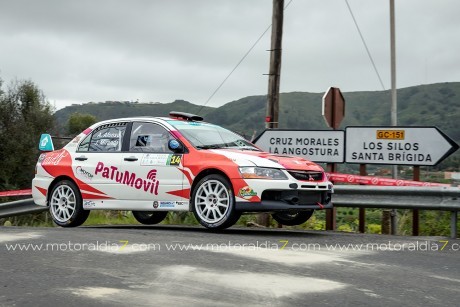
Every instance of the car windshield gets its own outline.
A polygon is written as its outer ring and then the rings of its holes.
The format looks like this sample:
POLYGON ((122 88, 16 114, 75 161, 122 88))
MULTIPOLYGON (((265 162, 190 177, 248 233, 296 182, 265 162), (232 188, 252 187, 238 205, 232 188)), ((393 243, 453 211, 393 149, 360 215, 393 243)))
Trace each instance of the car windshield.
POLYGON ((169 121, 169 123, 175 127, 193 146, 199 149, 209 149, 232 148, 244 150, 248 150, 259 151, 259 149, 239 135, 222 127, 215 125, 206 123, 179 121, 169 121))

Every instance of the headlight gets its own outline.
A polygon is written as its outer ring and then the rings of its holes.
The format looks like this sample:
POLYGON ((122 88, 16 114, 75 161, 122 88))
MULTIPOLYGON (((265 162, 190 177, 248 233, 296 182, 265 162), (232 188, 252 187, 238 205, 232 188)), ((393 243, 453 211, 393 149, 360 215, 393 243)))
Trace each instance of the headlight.
POLYGON ((272 168, 252 167, 240 167, 239 170, 243 178, 248 179, 258 179, 279 180, 285 180, 289 179, 287 177, 281 170, 272 168))

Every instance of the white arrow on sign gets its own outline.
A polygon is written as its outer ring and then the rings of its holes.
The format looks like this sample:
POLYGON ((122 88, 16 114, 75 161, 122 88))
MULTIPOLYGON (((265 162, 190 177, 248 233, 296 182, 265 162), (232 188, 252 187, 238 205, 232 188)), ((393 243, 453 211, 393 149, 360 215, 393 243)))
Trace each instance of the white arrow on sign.
POLYGON ((344 159, 344 131, 338 130, 310 131, 312 130, 266 130, 253 142, 259 147, 264 150, 273 154, 299 156, 314 162, 337 163, 343 163, 344 159))
POLYGON ((459 148, 456 143, 436 127, 424 127, 387 126, 383 127, 346 127, 346 154, 345 161, 349 163, 372 164, 413 165, 418 165, 431 166, 439 163, 459 148))

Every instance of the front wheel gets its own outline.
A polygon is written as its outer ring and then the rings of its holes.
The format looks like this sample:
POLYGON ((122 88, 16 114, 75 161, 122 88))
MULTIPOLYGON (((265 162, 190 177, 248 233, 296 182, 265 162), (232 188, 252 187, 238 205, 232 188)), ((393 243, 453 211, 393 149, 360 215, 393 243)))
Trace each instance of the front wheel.
POLYGON ((309 220, 310 218, 313 214, 314 210, 310 210, 308 211, 300 211, 295 213, 281 212, 273 213, 272 216, 277 222, 283 225, 289 226, 293 226, 302 224, 309 220))
POLYGON ((66 180, 60 181, 53 187, 49 201, 50 205, 50 213, 53 220, 57 225, 64 227, 74 227, 79 226, 85 222, 89 215, 90 211, 83 209, 82 202, 82 198, 79 189, 72 181, 66 180))
POLYGON ((133 215, 138 222, 142 224, 149 225, 157 224, 163 221, 167 215, 169 211, 158 211, 154 212, 150 211, 132 211, 133 215))
POLYGON ((241 214, 235 210, 235 200, 232 187, 228 180, 223 176, 216 174, 212 174, 206 176, 199 181, 192 192, 192 206, 194 215, 201 225, 210 229, 224 229, 232 226, 237 222, 241 214))

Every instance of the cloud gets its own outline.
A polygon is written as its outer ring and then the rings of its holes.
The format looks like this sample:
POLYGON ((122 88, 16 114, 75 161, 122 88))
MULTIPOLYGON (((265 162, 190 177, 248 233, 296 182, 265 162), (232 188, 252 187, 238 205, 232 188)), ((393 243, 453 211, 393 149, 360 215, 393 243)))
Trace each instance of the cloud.
MULTIPOLYGON (((49 99, 59 108, 71 103, 112 100, 132 100, 169 102, 179 98, 203 104, 248 50, 271 23, 272 1, 260 0, 128 1, 15 0, 1 2, 0 17, 0 75, 5 81, 14 78, 30 78, 42 88, 49 99)), ((381 90, 381 86, 368 58, 344 0, 284 1, 290 3, 284 14, 284 25, 281 91, 298 91, 321 92, 332 86, 338 86, 344 91, 369 90, 381 90)), ((460 22, 456 15, 460 8, 459 1, 406 0, 396 2, 398 88, 425 83, 460 81, 460 71, 454 66, 460 59, 458 51, 460 22)), ((348 0, 387 89, 390 85, 389 4, 387 0, 372 1, 348 0)), ((269 60, 270 36, 269 30, 208 105, 215 106, 247 96, 265 94, 268 86, 267 76, 269 60)))

